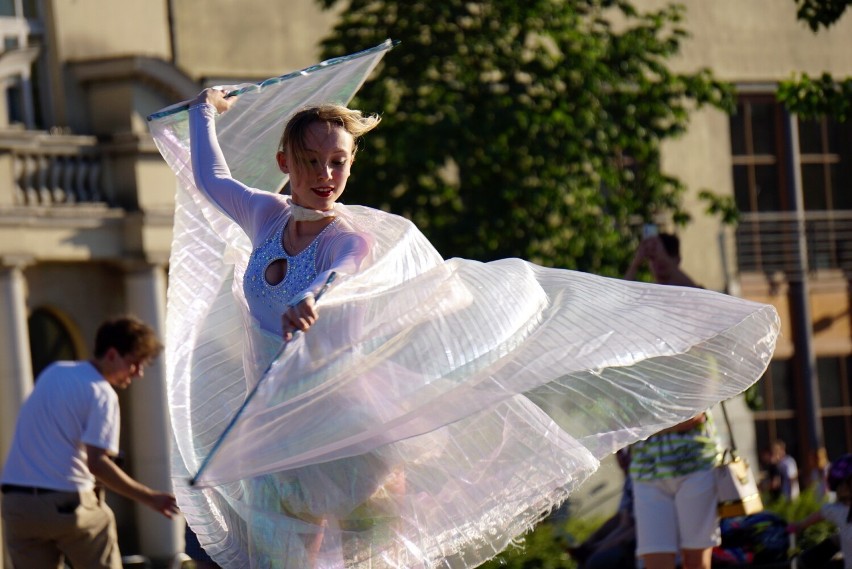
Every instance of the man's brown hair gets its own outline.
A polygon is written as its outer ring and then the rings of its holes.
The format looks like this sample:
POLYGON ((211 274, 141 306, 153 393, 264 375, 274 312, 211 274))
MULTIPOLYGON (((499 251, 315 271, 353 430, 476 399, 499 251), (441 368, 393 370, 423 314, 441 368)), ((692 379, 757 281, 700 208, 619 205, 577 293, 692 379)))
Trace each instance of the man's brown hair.
POLYGON ((138 362, 146 362, 152 360, 162 351, 163 347, 152 328, 134 316, 121 316, 105 321, 100 325, 96 334, 94 354, 96 358, 103 357, 110 348, 114 348, 122 356, 132 355, 138 362))

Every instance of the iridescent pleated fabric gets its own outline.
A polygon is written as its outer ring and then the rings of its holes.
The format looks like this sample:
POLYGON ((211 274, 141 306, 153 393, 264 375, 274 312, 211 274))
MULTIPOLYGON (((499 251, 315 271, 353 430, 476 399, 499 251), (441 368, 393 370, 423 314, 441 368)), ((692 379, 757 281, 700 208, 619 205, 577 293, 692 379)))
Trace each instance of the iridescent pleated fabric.
MULTIPOLYGON (((771 357, 780 325, 773 308, 709 291, 635 283, 540 267, 515 258, 485 264, 463 259, 444 260, 410 221, 366 207, 339 205, 335 212, 349 225, 373 238, 370 254, 359 273, 338 279, 319 301, 320 318, 307 334, 298 336, 271 365, 255 396, 194 487, 187 484, 282 344, 280 338, 262 330, 246 307, 242 281, 252 249, 244 233, 194 188, 186 136, 186 112, 156 114, 150 124, 158 146, 179 177, 168 299, 166 355, 170 409, 175 438, 173 472, 180 507, 205 548, 222 567, 347 568, 473 568, 495 555, 560 503, 596 469, 602 457, 740 393, 760 377, 771 357)), ((272 159, 284 117, 307 102, 346 101, 382 55, 381 49, 250 91, 216 126, 232 175, 251 187, 277 190, 283 183, 272 159)))

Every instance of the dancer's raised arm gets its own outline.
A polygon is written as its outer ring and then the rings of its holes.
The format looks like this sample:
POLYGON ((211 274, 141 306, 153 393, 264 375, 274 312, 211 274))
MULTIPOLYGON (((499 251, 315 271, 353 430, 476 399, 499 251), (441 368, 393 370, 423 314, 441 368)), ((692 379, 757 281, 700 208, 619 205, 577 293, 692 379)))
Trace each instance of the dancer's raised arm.
POLYGON ((258 214, 269 210, 264 207, 259 207, 257 201, 270 201, 276 198, 268 192, 248 187, 232 177, 217 138, 215 120, 216 115, 227 111, 236 102, 236 97, 226 98, 223 91, 216 89, 205 89, 191 103, 189 112, 191 163, 196 186, 202 191, 227 215, 243 228, 253 238, 265 220, 255 219, 258 214))

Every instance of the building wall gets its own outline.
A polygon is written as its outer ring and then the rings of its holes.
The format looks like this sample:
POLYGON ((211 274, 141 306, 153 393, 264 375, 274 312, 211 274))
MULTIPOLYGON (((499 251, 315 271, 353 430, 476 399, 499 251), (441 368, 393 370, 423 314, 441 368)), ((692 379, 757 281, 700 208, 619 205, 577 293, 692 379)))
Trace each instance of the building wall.
POLYGON ((144 55, 158 57, 167 60, 171 59, 171 53, 168 6, 167 0, 148 0, 144 2, 135 2, 108 0, 49 0, 52 30, 51 39, 57 59, 61 61, 71 61, 129 55, 144 55))
POLYGON ((53 121, 60 126, 71 126, 75 132, 90 133, 88 108, 85 90, 75 79, 68 62, 132 55, 142 55, 171 61, 171 47, 168 18, 168 2, 164 0, 151 0, 144 2, 136 2, 101 0, 42 0, 45 35, 50 38, 42 47, 47 53, 46 73, 52 87, 51 112, 53 121))
POLYGON ((317 62, 319 41, 331 30, 336 17, 336 11, 321 11, 314 0, 290 0, 283 2, 264 0, 182 0, 172 3, 175 63, 197 80, 208 82, 229 78, 264 79, 300 69, 317 62))
MULTIPOLYGON (((733 82, 772 82, 788 78, 794 73, 816 73, 831 71, 841 76, 852 76, 852 60, 846 56, 852 44, 852 14, 848 13, 832 27, 815 34, 803 23, 796 20, 796 3, 774 0, 751 0, 746 4, 737 0, 716 0, 712 2, 697 0, 681 2, 686 8, 686 22, 692 38, 685 47, 679 66, 683 68, 708 67, 721 79, 733 82)), ((642 0, 641 5, 660 4, 656 1, 642 0)))

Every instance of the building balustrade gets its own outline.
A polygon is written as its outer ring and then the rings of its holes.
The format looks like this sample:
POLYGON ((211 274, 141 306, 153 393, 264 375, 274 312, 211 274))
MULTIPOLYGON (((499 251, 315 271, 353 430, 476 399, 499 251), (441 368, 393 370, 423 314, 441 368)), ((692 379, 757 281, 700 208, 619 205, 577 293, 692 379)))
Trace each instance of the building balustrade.
POLYGON ((10 136, 0 136, 0 159, 5 155, 11 160, 12 187, 15 193, 10 202, 17 206, 45 206, 84 203, 102 203, 107 201, 105 194, 106 183, 105 179, 107 158, 95 137, 25 131, 10 136))
POLYGON ((852 209, 831 211, 807 211, 799 219, 795 212, 771 212, 742 214, 735 231, 737 269, 739 273, 756 272, 773 275, 781 272, 788 281, 800 280, 805 274, 805 267, 810 272, 824 270, 839 270, 852 273, 852 209), (807 264, 800 253, 799 239, 803 229, 806 244, 807 264))

